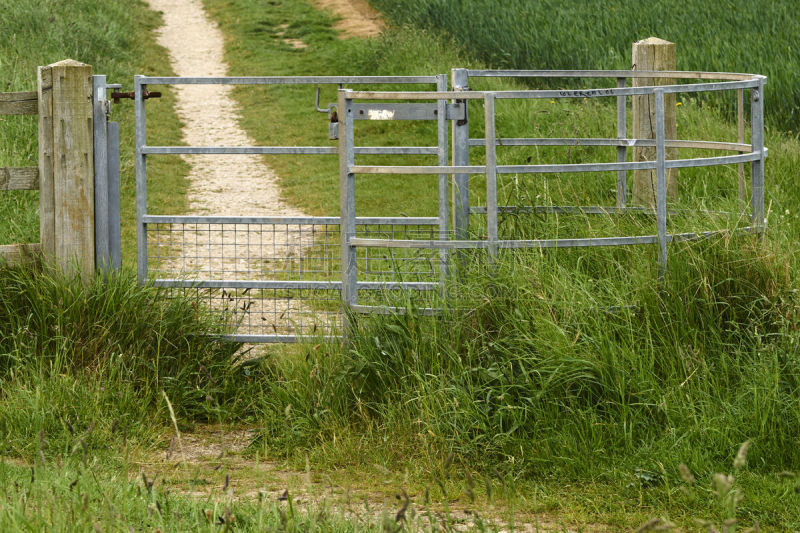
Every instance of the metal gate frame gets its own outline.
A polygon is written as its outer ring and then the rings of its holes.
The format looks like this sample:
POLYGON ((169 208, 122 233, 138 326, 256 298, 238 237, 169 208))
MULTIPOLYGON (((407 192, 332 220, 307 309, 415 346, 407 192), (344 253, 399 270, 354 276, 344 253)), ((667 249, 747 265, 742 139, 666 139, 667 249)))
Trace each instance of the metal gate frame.
MULTIPOLYGON (((339 224, 340 217, 296 217, 176 216, 147 214, 147 157, 162 154, 199 154, 340 155, 341 148, 326 146, 258 146, 240 147, 218 146, 148 146, 146 138, 145 102, 147 87, 153 85, 206 84, 243 85, 335 85, 339 86, 391 84, 432 85, 439 91, 447 90, 447 75, 428 76, 282 76, 260 77, 166 77, 134 76, 136 168, 137 256, 137 276, 140 284, 149 283, 157 287, 211 289, 228 287, 264 289, 320 289, 343 290, 342 281, 173 279, 148 279, 148 224, 289 224, 330 225, 339 224)), ((446 177, 440 180, 440 209, 437 217, 368 217, 352 221, 353 225, 377 224, 390 226, 419 225, 438 226, 441 234, 447 231, 449 214, 447 206, 448 185, 446 177)), ((446 118, 442 113, 439 118, 438 143, 436 147, 352 147, 350 154, 437 155, 439 165, 447 165, 448 149, 446 118)), ((434 290, 439 284, 398 280, 365 282, 357 284, 358 290, 382 290, 398 288, 414 290, 434 290)), ((306 339, 319 339, 320 335, 251 335, 233 334, 222 336, 232 341, 268 343, 273 342, 295 342, 306 339)))
MULTIPOLYGON (((734 164, 751 163, 751 225, 737 230, 760 233, 764 230, 764 162, 768 152, 763 143, 764 115, 763 88, 767 78, 759 75, 728 73, 659 71, 516 71, 452 69, 452 91, 447 91, 447 76, 203 77, 135 77, 138 281, 171 288, 201 288, 324 289, 340 291, 345 311, 376 314, 403 310, 385 305, 366 305, 358 299, 360 290, 404 289, 427 292, 443 286, 448 275, 448 251, 455 249, 483 249, 495 257, 499 249, 587 247, 657 244, 660 279, 667 270, 667 243, 707 237, 725 231, 716 229, 676 234, 667 233, 666 169, 734 164), (148 215, 146 156, 161 154, 337 154, 339 158, 340 217, 232 217, 148 215), (338 85, 339 146, 257 146, 247 147, 147 146, 144 101, 148 84, 338 85), (339 224, 341 281, 191 279, 148 279, 147 232, 148 224, 339 224), (499 99, 617 98, 617 137, 612 139, 592 138, 503 138, 496 134, 495 102, 499 99), (616 206, 499 206, 497 200, 498 175, 517 173, 527 174, 616 171, 616 206), (498 214, 515 210, 572 214, 653 213, 657 232, 651 235, 541 239, 498 239, 498 214), (739 143, 665 139, 665 93, 693 93, 732 90, 739 91, 739 143), (357 174, 436 174, 438 187, 438 212, 436 217, 357 217, 354 203, 357 174), (439 281, 359 280, 358 249, 438 250, 439 281), (358 120, 425 120, 437 122, 437 147, 372 147, 356 145, 354 123, 358 120), (497 162, 497 146, 607 146, 617 149, 617 162, 607 163, 502 165, 497 162), (470 78, 616 78, 616 88, 560 90, 470 91, 470 78), (656 105, 656 139, 633 139, 626 136, 627 97, 653 95, 656 105), (657 177, 655 209, 627 205, 627 171, 653 169, 657 177), (424 239, 372 238, 357 235, 357 226, 369 224, 396 226, 412 224, 435 227, 437 238, 424 239), (437 165, 357 165, 356 156, 370 154, 437 155, 437 165), (436 91, 359 91, 341 86, 367 84, 432 84, 436 91), (736 155, 669 160, 666 153, 668 147, 733 151, 736 155), (484 138, 469 138, 469 104, 471 100, 484 103, 484 138), (469 177, 474 174, 485 175, 487 206, 469 206, 469 177), (699 83, 636 87, 627 87, 627 78, 685 78, 699 83), (627 162, 627 148, 639 146, 656 147, 656 160, 627 162), (744 143, 742 93, 749 89, 751 97, 751 143, 744 143), (485 238, 470 237, 469 216, 486 213, 487 234, 485 238), (469 148, 484 146, 485 165, 470 165, 469 148), (450 147, 448 122, 452 122, 452 165, 449 152, 450 147), (450 177, 454 180, 450 198, 450 177)), ((246 342, 293 342, 318 336, 298 335, 231 335, 224 338, 246 342)), ((744 200, 743 174, 740 169, 740 198, 744 200)), ((436 312, 434 308, 421 308, 421 312, 436 312)))
POLYGON ((95 224, 95 263, 98 270, 107 273, 121 267, 120 185, 119 123, 110 121, 110 101, 106 90, 120 88, 121 84, 109 84, 105 75, 92 75, 93 93, 92 99, 93 105, 94 204, 95 224))
MULTIPOLYGON (((739 161, 739 195, 741 200, 745 200, 743 164, 752 160, 752 183, 751 210, 753 226, 763 226, 764 198, 763 186, 764 176, 763 159, 767 158, 767 150, 764 146, 764 104, 762 96, 767 77, 755 74, 691 71, 571 70, 476 70, 457 68, 451 70, 453 91, 470 91, 470 79, 478 78, 535 79, 616 79, 616 89, 598 89, 539 91, 531 98, 587 98, 616 97, 617 111, 617 139, 577 139, 573 138, 551 139, 495 139, 498 146, 617 146, 617 165, 616 205, 607 207, 591 206, 570 206, 583 212, 633 212, 641 208, 627 206, 627 170, 637 170, 626 165, 628 149, 639 146, 656 146, 656 140, 632 139, 627 136, 627 98, 637 95, 658 95, 657 87, 627 87, 629 79, 659 77, 680 80, 724 80, 715 83, 677 84, 661 87, 664 93, 688 93, 736 90, 738 110, 737 117, 739 137, 737 144, 705 141, 665 140, 665 147, 707 149, 735 151, 741 154, 763 152, 763 157, 739 161), (744 90, 750 90, 750 100, 752 143, 746 145, 744 135, 744 90)), ((464 238, 468 233, 470 214, 485 213, 487 208, 470 206, 469 197, 469 174, 455 174, 454 179, 454 220, 458 238, 464 238)), ((453 123, 453 165, 469 165, 469 147, 485 146, 485 139, 470 139, 469 134, 468 109, 465 120, 453 123)), ((499 206, 501 211, 537 208, 537 206, 499 206)), ((679 168, 693 165, 668 162, 665 168, 679 168)), ((728 164, 736 161, 727 159, 713 164, 728 164)))
MULTIPOLYGON (((764 228, 764 162, 767 156, 763 134, 764 103, 762 96, 766 77, 751 74, 661 71, 510 71, 454 69, 452 92, 387 92, 339 90, 340 108, 345 109, 345 135, 341 138, 340 181, 342 231, 343 299, 354 311, 371 312, 373 308, 359 304, 357 293, 358 275, 355 258, 357 248, 456 249, 486 249, 493 258, 499 249, 588 247, 657 244, 659 280, 664 277, 667 267, 667 243, 713 236, 727 230, 700 231, 675 234, 667 233, 666 169, 751 163, 751 224, 736 231, 761 233, 764 228), (464 116, 454 121, 453 166, 418 166, 356 165, 350 149, 354 145, 351 110, 370 105, 355 102, 371 100, 435 101, 440 107, 446 100, 465 104, 464 116), (360 174, 443 174, 454 175, 455 239, 415 240, 360 238, 355 235, 355 175, 360 174), (648 211, 646 207, 626 207, 627 170, 656 170, 657 184, 655 213, 656 235, 607 237, 499 240, 498 235, 498 212, 516 209, 538 210, 542 212, 601 214, 648 211), (617 98, 618 139, 500 138, 496 132, 495 101, 506 99, 522 99, 596 98, 611 97, 617 98), (751 91, 751 144, 743 143, 741 130, 739 143, 704 141, 667 140, 665 132, 665 93, 698 93, 725 90, 751 91), (497 206, 497 175, 617 171, 617 206, 497 206), (618 151, 616 163, 497 165, 497 146, 616 146, 618 151), (617 88, 571 90, 470 91, 468 84, 469 77, 561 78, 617 78, 617 88), (635 95, 654 95, 656 104, 656 139, 626 139, 626 99, 635 95), (698 148, 739 152, 735 155, 667 160, 666 147, 698 148), (697 80, 721 79, 726 81, 658 86, 626 87, 626 79, 636 77, 660 77, 697 80), (484 108, 484 139, 470 139, 467 103, 471 100, 482 101, 484 108), (485 174, 487 205, 484 209, 469 206, 469 176, 473 174, 485 174), (487 235, 485 239, 469 238, 469 214, 487 213, 487 235), (656 161, 627 162, 627 147, 656 146, 656 161), (484 146, 486 165, 469 165, 469 148, 473 146, 484 146)), ((744 188, 739 186, 740 199, 744 199, 744 188)))

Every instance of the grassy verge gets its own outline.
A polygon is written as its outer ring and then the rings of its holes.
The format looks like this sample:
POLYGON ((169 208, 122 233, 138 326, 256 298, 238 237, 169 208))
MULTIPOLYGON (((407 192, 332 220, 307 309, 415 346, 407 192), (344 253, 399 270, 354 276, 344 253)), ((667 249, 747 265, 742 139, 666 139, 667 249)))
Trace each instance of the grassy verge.
MULTIPOLYGON (((796 196, 791 183, 800 148, 793 136, 769 131, 770 234, 763 244, 744 238, 671 247, 669 284, 655 286, 654 251, 648 248, 508 254, 489 267, 478 257, 463 273, 446 303, 451 310, 438 319, 408 315, 360 319, 349 346, 316 346, 267 364, 269 391, 262 398, 263 450, 298 460, 308 457, 318 468, 407 472, 413 482, 444 498, 490 497, 493 485, 516 486, 521 509, 567 516, 575 522, 631 527, 657 515, 692 528, 695 517, 720 523, 726 519, 782 529, 799 518, 784 496, 796 490, 796 475, 800 462, 794 451, 798 413, 796 260, 790 246, 796 241, 797 214, 783 204, 796 196), (749 467, 736 466, 735 486, 719 485, 744 441, 750 441, 749 467)), ((452 66, 480 66, 450 41, 410 28, 393 29, 374 41, 336 40, 328 18, 301 1, 282 0, 265 8, 250 0, 206 0, 205 4, 229 37, 227 55, 233 74, 411 74, 448 72, 452 66), (282 41, 285 37, 303 40, 309 47, 297 49, 282 41)), ((245 128, 261 144, 325 144, 326 120, 311 109, 313 91, 242 89, 235 91, 243 110, 245 128)), ((498 131, 504 136, 614 137, 615 109, 599 102, 541 102, 524 105, 504 102, 498 109, 498 131)), ((336 160, 271 158, 290 201, 312 213, 336 214, 338 201, 336 160)), ((500 183, 501 198, 563 204, 612 203, 613 175, 589 181, 580 176, 510 177, 500 183)), ((436 210, 431 178, 421 176, 405 181, 358 181, 358 214, 431 214, 436 210)), ((681 196, 694 207, 735 206, 735 168, 683 171, 681 196)), ((686 98, 677 113, 682 138, 735 139, 735 130, 719 110, 686 98)), ((506 217, 500 231, 561 235, 578 230, 594 236, 621 229, 618 221, 582 218, 575 224, 563 218, 506 217)), ((508 149, 499 155, 507 163, 612 161, 615 154, 590 149, 508 149)), ((380 142, 416 144, 431 132, 404 125, 356 132, 378 136, 380 142)), ((471 115, 475 138, 483 131, 478 106, 471 115)), ((493 81, 477 87, 514 87, 506 82, 493 81)), ((629 230, 639 232, 650 223, 630 222, 629 230)), ((482 182, 476 178, 473 197, 480 201, 482 182)), ((709 220, 685 219, 687 229, 709 220)), ((681 157, 703 156, 700 152, 682 151, 681 157)))
MULTIPOLYGON (((68 57, 92 65, 95 74, 106 74, 110 83, 121 83, 127 87, 131 85, 134 74, 170 74, 166 51, 156 44, 154 32, 160 23, 160 17, 147 9, 141 1, 123 5, 87 1, 63 2, 49 1, 45 2, 23 1, 10 3, 4 7, 4 15, 0 23, 0 91, 36 91, 36 68, 68 57)), ((133 107, 129 100, 113 107, 112 118, 120 122, 121 136, 123 259, 130 265, 135 258, 135 200, 133 107)), ((17 191, 0 193, 0 243, 38 242, 38 191, 17 191)), ((37 116, 0 117, 0 166, 36 166, 38 161, 37 146, 37 116)), ((180 159, 153 160, 155 171, 165 178, 149 184, 149 202, 153 209, 179 213, 185 208, 186 175, 189 169, 180 159)), ((173 110, 174 96, 168 92, 162 100, 149 102, 148 106, 158 111, 159 128, 153 131, 149 140, 156 143, 168 138, 179 138, 181 125, 173 110)))

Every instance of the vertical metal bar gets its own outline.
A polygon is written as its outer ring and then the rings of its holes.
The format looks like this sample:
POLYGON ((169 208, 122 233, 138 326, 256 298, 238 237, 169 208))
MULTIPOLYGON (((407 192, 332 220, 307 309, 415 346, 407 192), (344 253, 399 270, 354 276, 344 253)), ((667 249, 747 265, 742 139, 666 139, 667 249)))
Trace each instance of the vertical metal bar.
POLYGON ((498 231, 497 182, 497 169, 495 123, 495 93, 486 93, 484 100, 484 105, 486 160, 486 183, 487 205, 487 230, 490 256, 495 257, 497 253, 496 241, 498 240, 498 231))
POLYGON ((657 184, 656 199, 658 244, 659 248, 658 257, 658 280, 663 281, 667 271, 667 241, 666 224, 667 220, 666 203, 666 170, 665 163, 666 159, 665 140, 665 111, 664 92, 660 89, 655 89, 656 111, 656 156, 657 184))
POLYGON ((93 105, 94 189, 95 244, 95 265, 97 270, 105 272, 109 267, 108 216, 108 191, 107 120, 106 75, 93 75, 92 80, 93 86, 92 101, 93 105))
MULTIPOLYGON (((439 240, 447 240, 449 235, 449 174, 438 174, 438 196, 439 240)), ((438 165, 447 166, 449 161, 448 154, 448 126, 446 114, 447 108, 447 101, 440 98, 437 102, 437 129, 438 165)), ((441 248, 439 252, 440 266, 440 281, 443 290, 448 273, 448 251, 441 248)), ((447 75, 437 75, 437 91, 447 91, 447 75)))
MULTIPOLYGON (((738 143, 743 144, 745 137, 744 112, 744 89, 738 89, 737 94, 737 117, 738 143)), ((740 201, 744 202, 746 198, 744 171, 744 163, 738 163, 738 191, 740 201)))
MULTIPOLYGON (((469 223, 469 174, 454 174, 453 201, 453 224, 456 239, 468 239, 469 223)), ((469 139, 468 100, 459 101, 464 107, 464 119, 453 121, 453 164, 457 166, 469 166, 469 139)), ((468 69, 453 69, 451 74, 453 91, 468 91, 468 69)))
MULTIPOLYGON (((357 289, 357 276, 356 249, 350 243, 355 234, 356 229, 355 220, 355 179, 349 168, 354 165, 354 124, 352 106, 352 100, 349 96, 349 90, 338 90, 338 105, 340 126, 339 145, 340 183, 340 247, 342 282, 342 301, 347 306, 356 305, 358 300, 357 289)), ((345 334, 349 327, 345 324, 345 334)))
POLYGON ((752 162, 751 172, 752 188, 752 222, 761 234, 765 223, 764 216, 764 119, 763 90, 764 84, 762 79, 757 88, 751 89, 751 140, 753 152, 759 154, 759 159, 752 162))
MULTIPOLYGON (((627 136, 627 96, 621 95, 617 97, 617 133, 618 139, 625 139, 627 136)), ((627 170, 621 170, 617 172, 617 182, 616 205, 619 208, 625 207, 626 203, 627 183, 627 170)), ((617 149, 617 162, 625 163, 627 159, 627 146, 619 146, 617 149)), ((621 77, 617 79, 617 88, 623 88, 626 86, 626 78, 621 77)))
POLYGON ((147 214, 147 189, 146 166, 146 156, 141 152, 146 144, 146 131, 145 102, 143 98, 143 91, 145 87, 141 80, 142 76, 134 76, 135 105, 135 147, 136 169, 136 204, 137 226, 137 277, 140 284, 145 283, 147 276, 147 264, 148 258, 146 225, 143 221, 143 217, 147 214))
POLYGON ((107 150, 108 156, 108 209, 109 231, 108 236, 110 265, 111 269, 119 269, 121 265, 121 222, 120 199, 120 164, 119 141, 119 124, 115 122, 108 122, 108 146, 107 150))

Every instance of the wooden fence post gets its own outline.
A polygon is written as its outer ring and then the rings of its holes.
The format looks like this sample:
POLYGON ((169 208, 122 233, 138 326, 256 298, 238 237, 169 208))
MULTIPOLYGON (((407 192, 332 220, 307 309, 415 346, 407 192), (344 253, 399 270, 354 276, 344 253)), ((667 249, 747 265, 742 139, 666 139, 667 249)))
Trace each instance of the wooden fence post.
MULTIPOLYGON (((641 71, 676 70, 676 59, 675 44, 655 37, 646 39, 633 43, 632 51, 633 69, 641 71)), ((655 139, 656 125, 655 96, 634 96, 632 109, 633 137, 637 139, 655 139)), ((637 205, 656 206, 656 170, 635 170, 633 182, 633 199, 637 205)), ((676 98, 674 94, 665 94, 665 137, 669 140, 677 139, 676 108, 676 98)), ((678 176, 677 169, 667 169, 667 198, 673 200, 678 198, 678 176)), ((634 147, 633 162, 656 160, 656 147, 634 147)), ((674 80, 670 78, 633 78, 633 87, 671 84, 674 80)), ((677 159, 677 148, 666 148, 666 159, 677 159)))
POLYGON ((93 275, 95 266, 94 232, 93 136, 92 67, 70 59, 38 68, 39 125, 40 223, 42 253, 54 259, 68 274, 78 268, 87 279, 93 275))

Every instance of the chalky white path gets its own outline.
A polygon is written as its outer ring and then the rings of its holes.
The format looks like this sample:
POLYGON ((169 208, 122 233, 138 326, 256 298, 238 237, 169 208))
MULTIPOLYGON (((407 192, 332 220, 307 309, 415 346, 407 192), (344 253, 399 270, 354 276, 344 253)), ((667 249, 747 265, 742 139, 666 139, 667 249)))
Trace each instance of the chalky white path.
MULTIPOLYGON (((190 215, 287 216, 304 216, 301 211, 286 204, 281 197, 276 176, 259 155, 191 155, 184 158, 190 165, 188 199, 190 215)), ((216 229, 171 238, 174 244, 162 258, 159 267, 164 277, 227 279, 264 279, 261 268, 266 268, 261 256, 276 258, 302 255, 303 244, 311 244, 291 233, 275 233, 254 228, 237 230, 236 235, 226 229, 223 247, 223 233, 216 229)), ((159 29, 157 42, 168 50, 172 67, 178 76, 225 76, 228 70, 224 60, 224 38, 216 24, 208 18, 199 0, 145 0, 150 8, 163 14, 164 25, 159 29)), ((184 125, 182 132, 183 141, 190 146, 255 146, 255 141, 240 127, 237 106, 231 96, 231 87, 220 85, 175 85, 177 114, 184 125)), ((285 298, 278 300, 257 300, 246 307, 253 328, 240 328, 239 333, 295 333, 288 315, 311 314, 299 301, 285 298)), ((156 103, 148 106, 151 114, 156 115, 156 103)), ((215 308, 229 303, 211 302, 215 308)))
MULTIPOLYGON (((282 201, 276 175, 259 156, 242 155, 224 156, 193 156, 186 159, 191 165, 189 199, 191 214, 298 216, 304 214, 282 201)), ((224 40, 221 31, 207 16, 199 0, 146 0, 151 9, 163 12, 164 25, 158 30, 158 43, 168 50, 172 67, 178 76, 226 76, 227 66, 224 61, 224 40)), ((218 85, 177 85, 177 113, 184 125, 182 138, 188 145, 199 146, 225 145, 230 146, 252 146, 256 144, 240 126, 237 107, 231 96, 231 87, 218 85)))

